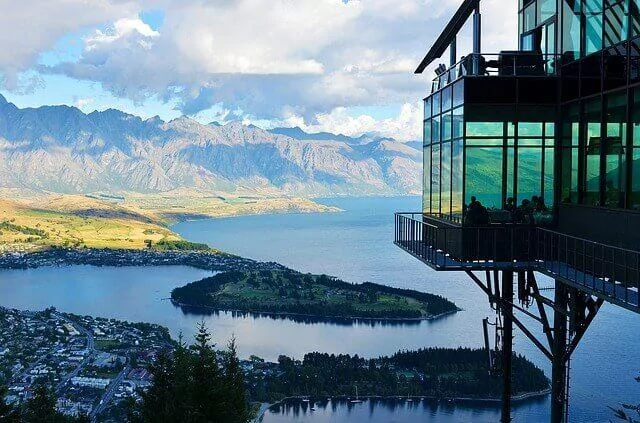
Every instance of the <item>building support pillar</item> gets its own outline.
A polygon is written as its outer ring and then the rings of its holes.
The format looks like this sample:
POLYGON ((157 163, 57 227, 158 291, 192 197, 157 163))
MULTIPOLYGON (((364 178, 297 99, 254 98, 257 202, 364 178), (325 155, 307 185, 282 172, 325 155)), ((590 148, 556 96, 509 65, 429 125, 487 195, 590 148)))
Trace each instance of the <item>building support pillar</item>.
POLYGON ((501 423, 511 423, 511 417, 512 369, 513 341, 513 291, 514 275, 513 271, 502 271, 502 299, 501 303, 503 320, 502 361, 503 390, 502 397, 502 402, 501 423))
POLYGON ((566 313, 568 308, 568 289, 564 284, 556 280, 555 285, 555 302, 556 309, 554 312, 554 332, 552 354, 552 382, 551 405, 551 423, 565 423, 566 414, 567 388, 567 362, 566 358, 567 344, 567 317, 566 313))

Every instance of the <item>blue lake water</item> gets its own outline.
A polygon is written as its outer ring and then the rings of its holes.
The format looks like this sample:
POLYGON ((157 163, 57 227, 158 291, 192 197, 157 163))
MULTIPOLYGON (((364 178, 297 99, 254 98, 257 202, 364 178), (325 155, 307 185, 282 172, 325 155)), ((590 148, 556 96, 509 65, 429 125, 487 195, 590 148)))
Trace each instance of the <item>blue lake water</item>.
MULTIPOLYGON (((274 260, 301 271, 331 274, 353 282, 369 281, 441 294, 455 302, 463 311, 438 321, 407 325, 349 324, 328 321, 298 322, 286 319, 219 313, 203 317, 214 332, 215 341, 222 345, 235 334, 242 356, 256 354, 273 361, 280 353, 300 358, 309 351, 358 354, 367 357, 389 354, 401 349, 413 349, 429 346, 482 346, 481 319, 493 315, 484 295, 463 273, 436 273, 393 245, 393 211, 419 210, 419 198, 323 199, 324 204, 340 206, 346 212, 330 214, 265 215, 186 222, 175 225, 174 229, 191 240, 204 242, 227 251, 260 260, 274 260)), ((166 300, 172 288, 203 277, 211 273, 183 267, 147 268, 99 268, 78 266, 70 268, 48 268, 14 271, 0 271, 0 305, 35 309, 53 305, 64 311, 159 323, 169 327, 175 336, 181 331, 188 339, 203 316, 185 314, 166 300)), ((570 421, 583 422, 606 422, 612 418, 606 406, 622 401, 637 402, 640 397, 640 384, 633 381, 640 368, 640 316, 606 304, 573 356, 572 364, 570 421)), ((470 421, 498 421, 498 407, 462 405, 415 405, 361 404, 356 408, 336 403, 313 412, 294 407, 266 413, 264 423, 321 422, 367 422, 374 423, 422 421, 445 422, 470 421)), ((548 421, 549 399, 516 406, 514 422, 548 421)), ((549 372, 547 360, 517 331, 514 347, 549 372)), ((540 277, 543 285, 551 285, 550 281, 540 277)))

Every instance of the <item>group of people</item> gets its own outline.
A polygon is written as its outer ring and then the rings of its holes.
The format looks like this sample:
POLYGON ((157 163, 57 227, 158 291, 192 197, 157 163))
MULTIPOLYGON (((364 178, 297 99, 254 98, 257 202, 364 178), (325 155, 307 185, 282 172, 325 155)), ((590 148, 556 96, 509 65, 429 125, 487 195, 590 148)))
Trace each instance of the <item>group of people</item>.
MULTIPOLYGON (((527 224, 534 224, 534 213, 543 213, 548 211, 548 208, 544 202, 543 198, 539 196, 534 196, 530 199, 523 199, 520 205, 516 206, 515 198, 509 197, 504 205, 503 210, 509 213, 509 221, 514 223, 527 224)), ((463 207, 464 223, 468 225, 484 225, 489 224, 491 220, 489 210, 473 195, 469 204, 463 207)))

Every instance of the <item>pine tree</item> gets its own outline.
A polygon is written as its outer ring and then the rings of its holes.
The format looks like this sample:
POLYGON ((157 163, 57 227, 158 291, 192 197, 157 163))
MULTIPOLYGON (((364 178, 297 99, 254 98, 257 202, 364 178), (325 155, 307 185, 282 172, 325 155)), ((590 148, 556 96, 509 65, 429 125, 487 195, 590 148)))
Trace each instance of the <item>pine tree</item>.
POLYGON ((35 386, 33 393, 33 397, 26 402, 22 412, 22 421, 30 423, 50 423, 62 420, 61 416, 57 412, 55 407, 56 403, 56 399, 54 394, 44 383, 40 383, 35 386))
POLYGON ((153 377, 153 382, 149 388, 142 396, 142 404, 137 412, 137 416, 130 419, 133 421, 167 423, 174 421, 173 418, 176 415, 174 394, 173 396, 174 376, 171 359, 167 353, 163 353, 158 356, 156 363, 150 366, 150 372, 153 377))
POLYGON ((195 415, 198 421, 207 422, 223 422, 222 418, 226 405, 227 398, 223 396, 222 375, 217 360, 217 355, 214 349, 214 345, 210 344, 211 336, 203 320, 198 326, 198 331, 195 337, 195 344, 192 348, 195 354, 194 356, 192 396, 195 415))
POLYGON ((227 399, 227 405, 224 422, 235 423, 245 423, 251 419, 248 401, 246 395, 245 376, 240 366, 239 360, 237 356, 236 339, 232 338, 228 345, 228 348, 224 355, 223 367, 224 369, 224 394, 227 399))
POLYGON ((5 400, 8 391, 5 385, 0 385, 0 423, 17 423, 19 420, 18 411, 11 405, 6 403, 5 400))
POLYGON ((157 362, 149 368, 154 379, 147 392, 142 395, 141 404, 132 403, 127 421, 134 423, 166 423, 170 422, 193 423, 245 423, 251 420, 243 373, 236 352, 235 339, 230 342, 228 351, 224 352, 219 363, 219 356, 211 342, 211 335, 203 322, 198 325, 194 346, 187 348, 180 337, 178 345, 172 355, 166 354, 159 356, 157 362))

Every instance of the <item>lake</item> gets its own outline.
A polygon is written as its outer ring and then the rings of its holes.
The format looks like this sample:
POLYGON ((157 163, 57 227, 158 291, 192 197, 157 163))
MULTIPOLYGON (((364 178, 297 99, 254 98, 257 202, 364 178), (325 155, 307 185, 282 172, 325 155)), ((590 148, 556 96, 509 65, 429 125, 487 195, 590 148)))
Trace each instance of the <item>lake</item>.
MULTIPOLYGON (((463 273, 436 273, 393 245, 393 211, 419 210, 420 199, 406 198, 328 199, 321 202, 345 209, 344 213, 318 214, 263 215, 179 223, 172 228, 192 241, 205 242, 220 249, 259 260, 274 260, 303 272, 326 273, 353 282, 369 281, 440 294, 455 302, 463 311, 434 322, 402 325, 358 323, 348 324, 338 321, 297 322, 288 319, 221 313, 204 316, 185 314, 166 299, 173 287, 207 276, 209 272, 184 267, 150 268, 96 268, 85 266, 8 271, 0 271, 0 305, 38 310, 53 304, 62 311, 157 323, 168 326, 174 336, 181 332, 188 338, 193 334, 196 323, 204 319, 214 333, 214 340, 221 346, 235 334, 241 355, 255 354, 273 361, 280 353, 299 358, 311 351, 357 354, 368 357, 390 354, 400 349, 413 349, 430 346, 482 346, 481 319, 493 314, 484 295, 463 273)), ((607 407, 620 401, 637 402, 640 397, 640 384, 633 381, 640 369, 640 316, 605 304, 571 361, 571 421, 607 422, 612 417, 607 407)), ((299 413, 292 409, 267 413, 264 423, 317 422, 366 422, 377 423, 414 421, 418 418, 436 422, 473 421, 497 421, 497 408, 460 405, 423 409, 414 406, 389 411, 387 406, 369 404, 354 410, 338 404, 318 413, 299 413)), ((549 405, 547 398, 540 401, 519 405, 514 412, 515 421, 547 421, 549 405)), ((549 372, 547 360, 516 330, 515 348, 549 372)), ((551 286, 551 281, 540 277, 541 285, 551 286)))

